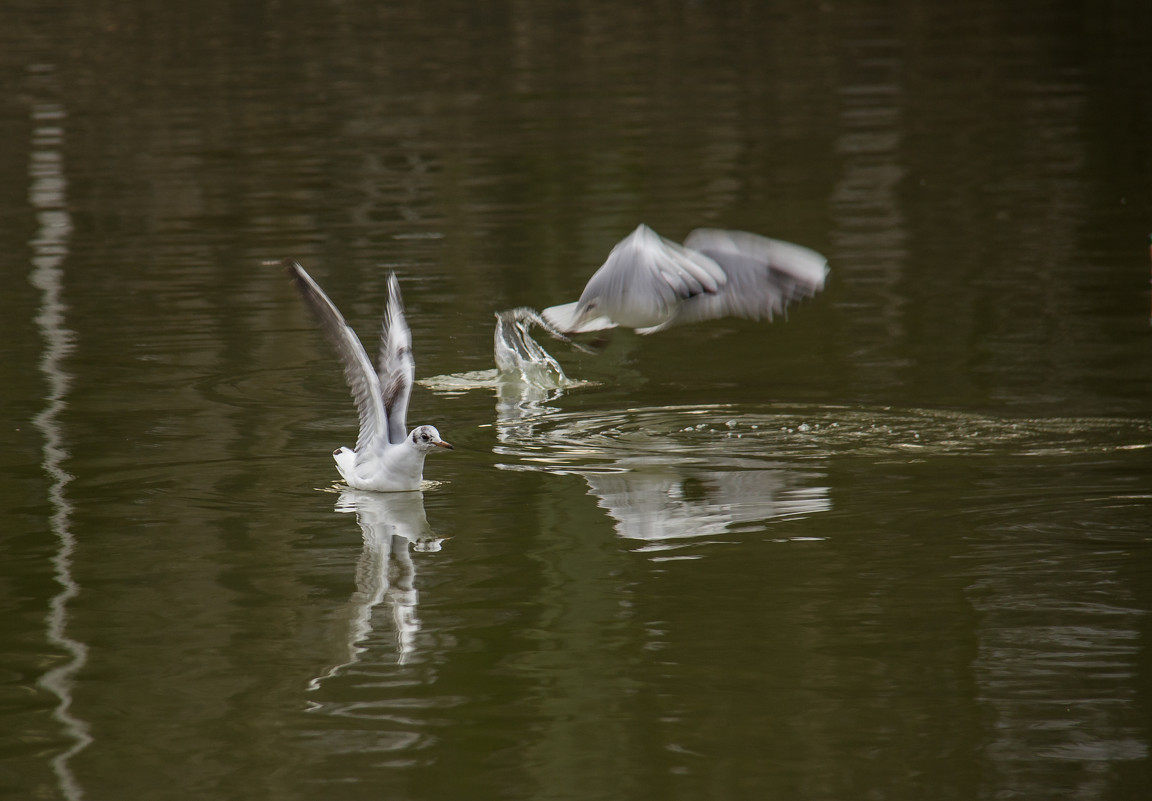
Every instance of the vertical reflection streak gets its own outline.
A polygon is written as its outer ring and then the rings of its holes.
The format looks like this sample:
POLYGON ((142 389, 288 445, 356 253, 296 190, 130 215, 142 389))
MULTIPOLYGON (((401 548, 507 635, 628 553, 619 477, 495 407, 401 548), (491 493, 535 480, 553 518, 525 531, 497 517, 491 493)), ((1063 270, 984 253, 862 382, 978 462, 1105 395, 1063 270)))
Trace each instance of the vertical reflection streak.
POLYGON ((835 146, 844 166, 830 197, 834 223, 832 257, 852 267, 837 273, 857 311, 851 316, 859 330, 853 332, 854 350, 851 363, 868 372, 874 385, 880 376, 886 383, 898 384, 905 361, 893 346, 905 338, 905 300, 899 286, 906 277, 908 254, 907 223, 899 191, 907 173, 904 137, 905 98, 903 46, 897 21, 884 15, 874 17, 867 13, 846 16, 845 24, 851 26, 845 37, 844 80, 839 88, 841 133, 835 146))
POLYGON ((34 104, 29 170, 30 182, 29 200, 36 213, 38 228, 30 243, 33 255, 30 281, 41 293, 39 309, 35 319, 44 347, 38 366, 47 386, 45 405, 32 421, 43 437, 42 464, 49 479, 50 526, 57 539, 57 550, 52 560, 55 578, 61 589, 50 601, 46 622, 48 643, 64 651, 64 660, 41 677, 38 684, 58 698, 53 716, 62 726, 71 744, 53 758, 52 765, 62 795, 71 801, 85 796, 71 769, 70 761, 93 741, 87 724, 72 712, 72 688, 75 675, 86 664, 87 646, 68 635, 68 605, 81 591, 71 572, 76 540, 70 528, 72 509, 65 490, 73 477, 62 466, 69 456, 59 418, 66 406, 71 377, 63 365, 73 348, 73 333, 66 325, 66 306, 62 298, 64 272, 62 266, 67 254, 72 225, 66 206, 66 180, 64 176, 62 151, 64 110, 58 103, 34 104))

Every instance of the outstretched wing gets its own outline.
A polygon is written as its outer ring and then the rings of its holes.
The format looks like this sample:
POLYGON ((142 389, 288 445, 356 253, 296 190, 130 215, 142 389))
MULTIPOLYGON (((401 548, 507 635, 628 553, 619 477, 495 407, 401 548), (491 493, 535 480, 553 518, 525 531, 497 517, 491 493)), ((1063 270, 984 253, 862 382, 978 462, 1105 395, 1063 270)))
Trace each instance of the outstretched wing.
POLYGON ((822 289, 828 271, 826 258, 813 250, 787 242, 771 239, 747 232, 712 229, 696 229, 684 241, 685 247, 708 256, 723 268, 728 280, 721 292, 697 295, 685 302, 674 323, 686 323, 732 315, 752 319, 771 318, 775 314, 783 311, 789 303, 811 296, 822 289))
POLYGON ((403 302, 398 282, 394 273, 389 273, 388 282, 389 301, 382 324, 378 371, 383 405, 387 416, 387 439, 395 445, 405 440, 407 434, 406 416, 415 372, 411 343, 411 333, 405 318, 403 302))
POLYGON ((341 313, 310 275, 296 262, 285 259, 284 265, 295 286, 318 322, 323 333, 336 350, 342 364, 345 376, 358 411, 359 429, 356 450, 360 451, 367 444, 388 437, 388 411, 381 392, 381 382, 360 340, 346 322, 341 313))

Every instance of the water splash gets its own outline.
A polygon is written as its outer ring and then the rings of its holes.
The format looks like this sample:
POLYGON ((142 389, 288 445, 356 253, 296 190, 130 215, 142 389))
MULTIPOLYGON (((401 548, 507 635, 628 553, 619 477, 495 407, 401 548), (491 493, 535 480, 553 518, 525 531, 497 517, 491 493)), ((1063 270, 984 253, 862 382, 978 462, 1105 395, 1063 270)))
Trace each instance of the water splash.
POLYGON ((563 341, 572 342, 556 330, 535 311, 526 306, 496 313, 497 322, 494 334, 494 357, 498 372, 507 379, 515 379, 527 385, 541 389, 563 389, 578 383, 569 379, 558 362, 531 335, 531 326, 537 325, 554 337, 563 341))
POLYGON ((418 380, 420 384, 442 394, 455 395, 479 389, 494 391, 497 398, 497 420, 530 419, 556 411, 549 403, 559 399, 567 390, 592 385, 588 382, 569 378, 557 360, 531 336, 531 326, 538 326, 552 336, 581 350, 587 350, 555 329, 535 311, 526 306, 497 313, 494 337, 494 357, 496 369, 444 375, 418 380))

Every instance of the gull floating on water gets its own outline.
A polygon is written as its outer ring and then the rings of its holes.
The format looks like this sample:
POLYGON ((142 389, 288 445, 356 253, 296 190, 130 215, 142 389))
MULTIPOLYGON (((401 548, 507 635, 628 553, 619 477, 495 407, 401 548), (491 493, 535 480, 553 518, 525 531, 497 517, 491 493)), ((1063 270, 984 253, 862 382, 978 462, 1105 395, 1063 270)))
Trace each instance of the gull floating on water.
POLYGON ((571 334, 622 326, 636 329, 639 334, 649 334, 680 324, 728 316, 761 319, 783 311, 787 304, 821 291, 828 271, 825 257, 805 247, 741 231, 696 228, 681 245, 664 238, 643 223, 613 248, 604 265, 591 277, 577 302, 546 308, 542 317, 558 330, 571 334))
POLYGON ((411 491, 420 489, 425 456, 438 448, 453 449, 452 445, 442 439, 436 428, 430 425, 419 425, 409 433, 406 429, 406 414, 414 378, 414 361, 411 349, 411 333, 406 321, 398 281, 392 272, 388 278, 389 301, 382 323, 381 344, 378 367, 374 368, 361 342, 337 308, 318 285, 298 263, 286 259, 284 265, 294 284, 338 354, 359 415, 359 433, 355 450, 341 446, 333 455, 341 476, 354 489, 381 491, 411 491))

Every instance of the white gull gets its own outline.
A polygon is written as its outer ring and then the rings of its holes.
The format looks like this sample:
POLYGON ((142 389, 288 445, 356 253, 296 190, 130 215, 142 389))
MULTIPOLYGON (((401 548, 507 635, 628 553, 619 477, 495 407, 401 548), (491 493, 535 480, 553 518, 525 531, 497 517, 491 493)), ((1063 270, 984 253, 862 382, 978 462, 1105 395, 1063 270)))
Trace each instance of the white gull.
POLYGON ((808 248, 746 232, 714 229, 695 229, 680 246, 642 224, 613 248, 608 258, 587 283, 578 301, 544 309, 543 318, 558 330, 571 334, 622 326, 647 335, 674 325, 728 316, 761 319, 783 311, 790 302, 810 296, 822 289, 828 271, 826 257, 808 248))
POLYGON ((398 282, 393 272, 388 275, 389 300, 383 319, 378 367, 374 368, 361 342, 337 308, 318 285, 298 263, 288 260, 283 263, 292 281, 338 354, 359 415, 359 433, 355 449, 340 447, 333 454, 339 473, 353 489, 380 491, 412 491, 420 489, 424 461, 427 454, 439 448, 453 449, 432 425, 421 425, 407 433, 406 417, 414 376, 414 361, 411 349, 411 333, 406 321, 398 282))

